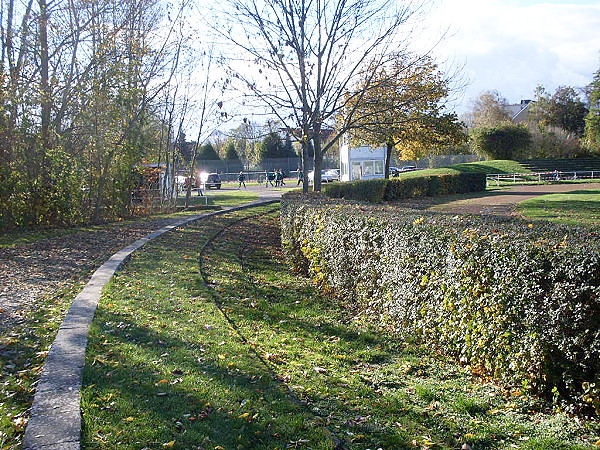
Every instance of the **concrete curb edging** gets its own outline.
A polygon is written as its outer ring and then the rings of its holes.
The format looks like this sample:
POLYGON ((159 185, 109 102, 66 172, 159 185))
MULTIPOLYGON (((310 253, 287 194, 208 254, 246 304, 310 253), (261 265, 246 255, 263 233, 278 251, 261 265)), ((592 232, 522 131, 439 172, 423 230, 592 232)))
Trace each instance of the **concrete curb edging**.
POLYGON ((138 240, 116 253, 95 271, 82 291, 77 295, 60 327, 46 358, 41 376, 36 389, 29 421, 25 431, 23 450, 80 450, 81 428, 80 395, 89 329, 99 302, 102 290, 116 272, 128 259, 132 253, 161 235, 176 228, 207 217, 277 202, 280 199, 260 200, 236 207, 228 208, 218 211, 194 215, 181 219, 176 219, 168 225, 138 240))

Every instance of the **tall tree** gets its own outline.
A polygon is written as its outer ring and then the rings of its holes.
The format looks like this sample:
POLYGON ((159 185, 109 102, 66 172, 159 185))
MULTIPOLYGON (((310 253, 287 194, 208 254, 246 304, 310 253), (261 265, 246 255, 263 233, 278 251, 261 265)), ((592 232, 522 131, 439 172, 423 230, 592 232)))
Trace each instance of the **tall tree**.
MULTIPOLYGON (((315 190, 321 190, 320 176, 323 156, 352 125, 352 117, 340 126, 327 142, 322 141, 322 128, 336 117, 347 99, 346 94, 357 81, 363 78, 374 54, 380 66, 388 63, 391 52, 397 52, 406 45, 410 34, 406 25, 419 9, 414 2, 403 3, 392 0, 322 0, 290 2, 286 0, 227 0, 229 23, 216 30, 244 51, 253 70, 232 68, 235 79, 241 81, 246 90, 280 120, 283 126, 301 143, 304 166, 308 167, 308 148, 311 141, 314 148, 315 190)), ((304 190, 308 190, 308 180, 305 178, 304 190)))
MULTIPOLYGON (((419 59, 410 55, 398 54, 390 67, 373 66, 368 76, 356 86, 356 90, 365 94, 359 97, 349 93, 349 100, 343 113, 352 113, 351 141, 375 145, 384 143, 387 151, 385 177, 389 177, 389 169, 393 148, 411 159, 417 159, 428 153, 433 153, 442 146, 459 144, 467 139, 462 126, 455 114, 444 112, 444 103, 450 90, 450 79, 444 75, 430 57, 424 55, 419 59)), ((342 115, 341 119, 342 123, 349 121, 342 115)))
POLYGON ((270 132, 262 140, 259 145, 259 152, 261 161, 267 159, 276 158, 280 158, 285 157, 285 147, 280 135, 276 132, 270 132))
POLYGON ((0 37, 2 44, 0 71, 6 86, 6 118, 12 134, 1 164, 7 164, 15 182, 13 191, 0 201, 20 198, 14 205, 27 204, 28 208, 15 213, 14 223, 50 225, 72 220, 74 210, 78 210, 80 219, 98 220, 128 213, 133 165, 140 163, 147 150, 152 151, 162 125, 156 118, 153 103, 171 76, 169 67, 176 67, 173 45, 181 37, 172 31, 181 18, 179 13, 161 32, 163 11, 157 0, 106 1, 68 0, 27 0, 23 3, 12 0, 0 0, 0 37), (67 157, 69 161, 69 176, 63 176, 67 157))
POLYGON ((596 73, 592 82, 589 86, 589 111, 585 118, 585 130, 584 139, 585 145, 590 152, 596 154, 600 154, 600 68, 596 73))
POLYGON ((235 143, 233 140, 229 140, 226 145, 225 148, 225 152, 224 159, 226 160, 233 161, 238 160, 240 159, 238 153, 236 149, 235 143))
POLYGON ((538 123, 543 126, 551 126, 558 127, 578 137, 582 136, 585 129, 585 118, 588 111, 584 103, 575 89, 568 86, 561 86, 557 88, 554 94, 550 95, 541 85, 536 88, 535 103, 531 106, 530 119, 538 123))

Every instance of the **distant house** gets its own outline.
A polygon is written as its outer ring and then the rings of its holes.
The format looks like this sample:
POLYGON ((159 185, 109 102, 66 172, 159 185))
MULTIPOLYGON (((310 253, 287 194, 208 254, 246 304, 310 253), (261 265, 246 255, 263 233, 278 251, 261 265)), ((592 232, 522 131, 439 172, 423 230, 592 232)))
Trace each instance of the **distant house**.
POLYGON ((353 148, 345 144, 340 146, 340 156, 341 170, 340 177, 341 181, 351 181, 365 179, 383 178, 386 155, 386 147, 380 147, 374 148, 367 145, 353 148))
POLYGON ((521 100, 521 102, 517 104, 507 105, 506 109, 511 117, 512 121, 516 123, 522 123, 527 121, 529 114, 529 108, 532 103, 535 103, 531 100, 521 100))

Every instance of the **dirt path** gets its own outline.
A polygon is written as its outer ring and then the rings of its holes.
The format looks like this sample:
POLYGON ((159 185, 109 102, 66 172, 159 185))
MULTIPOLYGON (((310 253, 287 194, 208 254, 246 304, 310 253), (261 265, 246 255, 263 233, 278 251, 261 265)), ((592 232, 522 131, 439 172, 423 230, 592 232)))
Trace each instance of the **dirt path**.
POLYGON ((0 336, 10 333, 11 329, 27 321, 30 311, 37 306, 38 301, 42 296, 52 294, 75 285, 82 281, 114 253, 134 241, 167 224, 169 218, 149 221, 114 225, 88 231, 80 231, 39 240, 33 243, 0 249, 0 336))
POLYGON ((433 211, 466 214, 497 215, 512 215, 516 214, 516 207, 519 202, 542 195, 560 193, 590 189, 600 189, 600 183, 589 183, 584 184, 569 184, 516 186, 505 190, 487 192, 472 198, 444 202, 428 206, 425 209, 433 211))

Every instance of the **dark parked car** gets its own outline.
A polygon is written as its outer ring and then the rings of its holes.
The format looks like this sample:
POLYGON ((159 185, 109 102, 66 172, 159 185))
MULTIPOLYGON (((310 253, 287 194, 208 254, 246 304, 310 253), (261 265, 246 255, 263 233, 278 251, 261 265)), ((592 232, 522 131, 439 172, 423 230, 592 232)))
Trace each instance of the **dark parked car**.
POLYGON ((209 173, 207 177, 203 184, 205 189, 215 188, 217 189, 221 189, 222 181, 218 173, 209 173))

